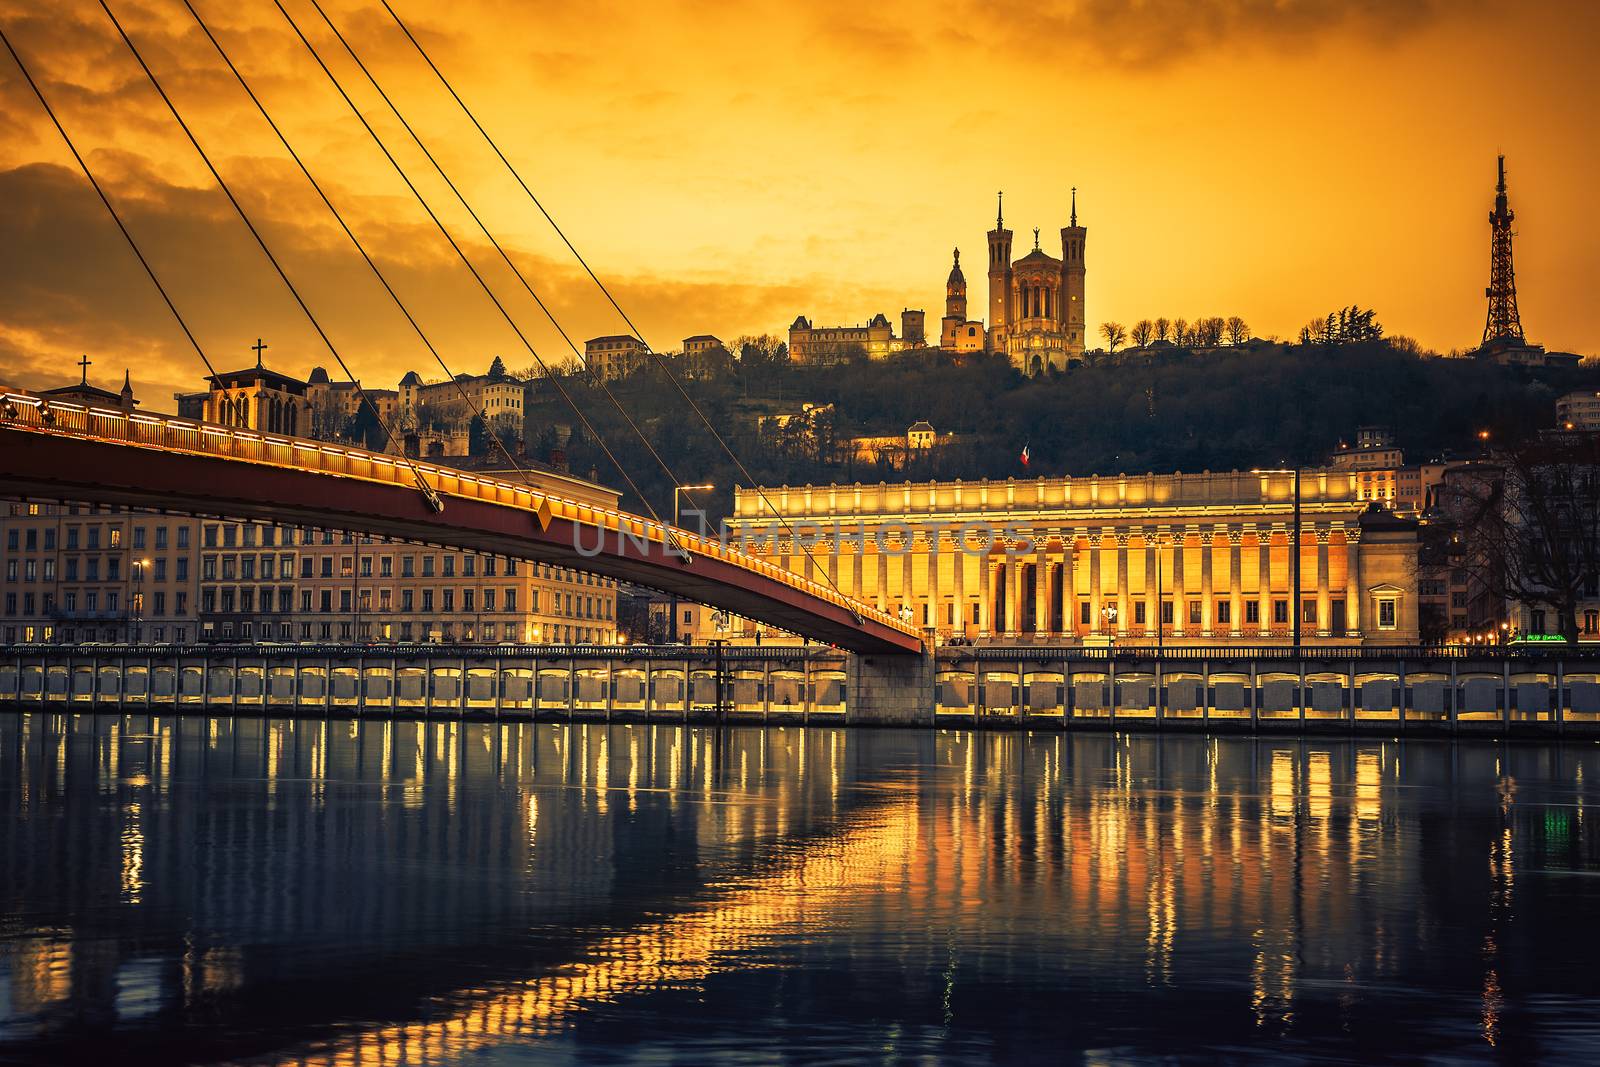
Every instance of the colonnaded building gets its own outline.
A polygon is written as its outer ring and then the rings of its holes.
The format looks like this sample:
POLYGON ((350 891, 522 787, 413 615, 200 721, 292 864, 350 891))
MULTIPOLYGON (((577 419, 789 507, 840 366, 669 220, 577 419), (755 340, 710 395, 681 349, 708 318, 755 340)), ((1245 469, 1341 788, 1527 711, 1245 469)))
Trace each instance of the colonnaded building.
POLYGON ((919 621, 942 637, 1098 644, 1121 639, 1151 644, 1159 638, 1172 644, 1287 643, 1293 639, 1297 598, 1301 640, 1309 644, 1408 643, 1418 640, 1417 524, 1362 498, 1354 471, 1305 469, 1300 478, 1298 599, 1292 549, 1296 525, 1295 474, 1285 471, 1216 473, 736 489, 729 534, 748 550, 878 607, 919 621))

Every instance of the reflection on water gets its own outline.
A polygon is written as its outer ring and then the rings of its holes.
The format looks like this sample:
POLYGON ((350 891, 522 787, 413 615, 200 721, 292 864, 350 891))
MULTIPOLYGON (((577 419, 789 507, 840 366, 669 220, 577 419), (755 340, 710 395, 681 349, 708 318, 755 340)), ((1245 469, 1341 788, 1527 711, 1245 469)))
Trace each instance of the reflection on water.
POLYGON ((1353 1061, 1415 1054, 1501 1060, 1600 1056, 1589 918, 1600 899, 1600 847, 1584 818, 1600 748, 1449 743, 815 730, 711 730, 666 726, 273 721, 219 717, 0 715, 0 1060, 331 1064, 581 1062, 1011 1061, 1256 1054, 1353 1061))

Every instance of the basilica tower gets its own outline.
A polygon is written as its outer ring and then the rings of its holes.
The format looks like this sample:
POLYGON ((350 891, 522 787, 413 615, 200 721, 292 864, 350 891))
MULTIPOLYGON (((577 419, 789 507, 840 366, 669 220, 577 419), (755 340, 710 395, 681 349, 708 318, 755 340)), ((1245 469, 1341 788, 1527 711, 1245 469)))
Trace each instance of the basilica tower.
POLYGON ((953 251, 953 265, 947 280, 947 291, 945 313, 941 325, 941 347, 948 349, 955 349, 957 332, 967 319, 967 304, 966 281, 959 263, 959 247, 953 251))
POLYGON ((1012 276, 1011 259, 1012 232, 1003 226, 1003 192, 997 200, 997 226, 988 235, 989 260, 988 265, 989 292, 988 331, 988 347, 990 352, 1005 352, 1009 328, 1008 311, 1011 305, 1012 276))
POLYGON ((1084 251, 1086 228, 1078 225, 1076 214, 1076 188, 1073 186, 1070 222, 1061 232, 1062 246, 1062 292, 1065 298, 1062 320, 1067 355, 1081 357, 1086 347, 1084 296, 1085 292, 1085 264, 1084 251))

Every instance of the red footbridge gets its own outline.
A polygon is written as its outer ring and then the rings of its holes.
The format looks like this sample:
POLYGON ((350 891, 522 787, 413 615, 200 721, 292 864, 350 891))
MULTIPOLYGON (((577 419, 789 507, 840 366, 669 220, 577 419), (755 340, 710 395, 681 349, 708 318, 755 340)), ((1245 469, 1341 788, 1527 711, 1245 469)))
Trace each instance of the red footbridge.
POLYGON ((716 540, 643 517, 556 496, 531 486, 355 448, 177 418, 68 403, 0 387, 0 494, 22 498, 110 503, 178 513, 339 528, 476 550, 562 566, 625 581, 723 609, 849 651, 868 654, 915 654, 924 650, 921 631, 897 618, 716 540))

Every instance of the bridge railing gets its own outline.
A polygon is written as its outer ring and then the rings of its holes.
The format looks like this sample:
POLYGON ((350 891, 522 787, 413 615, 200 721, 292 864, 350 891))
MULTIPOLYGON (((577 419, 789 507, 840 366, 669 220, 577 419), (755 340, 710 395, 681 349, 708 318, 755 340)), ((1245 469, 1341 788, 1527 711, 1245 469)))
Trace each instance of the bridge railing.
POLYGON ((712 558, 751 571, 905 634, 920 637, 920 630, 889 614, 844 596, 835 590, 717 540, 646 518, 550 494, 524 485, 357 448, 155 414, 133 413, 44 398, 24 391, 0 388, 0 426, 177 452, 211 456, 396 485, 415 486, 418 478, 441 497, 460 497, 496 504, 598 528, 633 539, 712 558))

